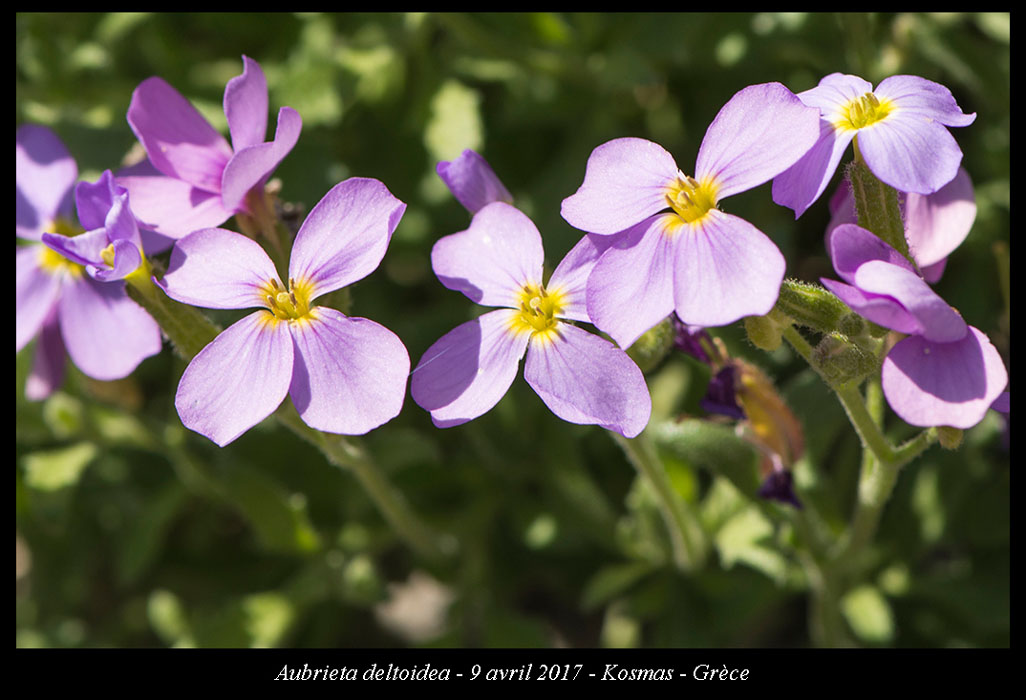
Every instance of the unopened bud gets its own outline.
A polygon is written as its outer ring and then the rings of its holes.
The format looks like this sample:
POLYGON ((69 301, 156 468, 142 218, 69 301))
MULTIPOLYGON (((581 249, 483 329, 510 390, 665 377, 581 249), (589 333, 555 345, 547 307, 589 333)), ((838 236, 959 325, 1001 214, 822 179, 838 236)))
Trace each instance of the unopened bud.
POLYGON ((744 318, 744 325, 749 341, 758 348, 770 352, 776 350, 781 345, 782 339, 780 326, 767 316, 750 316, 744 318))
POLYGON ((964 432, 962 429, 956 428, 949 426, 938 426, 937 431, 939 444, 945 449, 952 450, 958 449, 962 443, 964 432))
POLYGON ((655 368, 662 360, 672 347, 675 334, 673 325, 669 317, 647 331, 627 350, 627 354, 631 357, 643 372, 647 372, 655 368))

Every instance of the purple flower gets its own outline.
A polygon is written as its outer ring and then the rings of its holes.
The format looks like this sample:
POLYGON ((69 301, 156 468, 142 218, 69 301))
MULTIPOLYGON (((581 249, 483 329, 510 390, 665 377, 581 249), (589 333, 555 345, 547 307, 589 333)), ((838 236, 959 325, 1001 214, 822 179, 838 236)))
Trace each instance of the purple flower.
POLYGON ((467 230, 441 238, 432 249, 432 266, 444 286, 461 292, 480 305, 499 307, 448 332, 425 352, 411 377, 411 393, 416 403, 429 412, 436 427, 449 427, 464 423, 489 411, 505 394, 517 374, 520 359, 526 354, 524 377, 549 408, 562 419, 577 424, 596 424, 632 438, 643 430, 651 413, 651 402, 642 373, 628 356, 609 342, 572 324, 571 321, 590 322, 585 307, 584 290, 587 273, 600 251, 590 237, 584 237, 557 266, 547 285, 542 283, 544 253, 539 232, 528 217, 506 202, 491 202, 478 211, 467 230))
POLYGON ((16 250, 16 348, 19 352, 32 338, 39 337, 34 364, 26 384, 26 397, 41 401, 63 382, 65 351, 84 374, 99 380, 121 379, 131 373, 142 360, 161 351, 160 329, 149 315, 126 295, 123 278, 141 263, 139 232, 128 208, 127 193, 115 186, 108 170, 96 184, 82 182, 76 188, 77 164, 54 133, 42 126, 25 125, 16 133, 16 235, 31 242, 16 250), (72 221, 72 191, 81 223, 88 233, 72 221))
POLYGON ((775 202, 793 209, 798 217, 823 193, 849 143, 857 137, 857 146, 866 164, 876 177, 899 191, 922 194, 936 192, 955 177, 963 154, 945 126, 967 126, 975 120, 975 113, 964 115, 947 87, 916 76, 900 75, 887 78, 874 89, 870 83, 856 76, 834 73, 823 78, 816 87, 798 94, 803 103, 821 110, 820 136, 814 147, 787 171, 774 179, 772 193, 775 202))
POLYGON ((175 402, 182 424, 224 447, 275 410, 288 393, 302 419, 313 428, 332 433, 363 434, 397 416, 403 404, 410 360, 403 344, 394 333, 369 319, 348 317, 333 308, 311 305, 318 297, 358 281, 377 268, 406 206, 392 195, 380 181, 352 177, 332 188, 310 213, 297 234, 290 259, 288 287, 280 281, 274 265, 259 244, 244 235, 217 228, 199 230, 176 242, 164 282, 168 295, 181 302, 209 308, 232 309, 263 307, 229 327, 192 359, 180 381, 175 402))
POLYGON ((127 114, 128 122, 149 156, 149 161, 159 174, 150 176, 133 174, 117 179, 131 193, 133 209, 138 219, 158 232, 177 239, 197 229, 218 226, 236 213, 250 211, 254 204, 251 196, 263 197, 262 187, 277 166, 296 144, 302 124, 299 114, 289 106, 280 108, 274 141, 264 142, 267 125, 268 98, 266 81, 260 65, 243 55, 244 72, 227 83, 224 96, 224 106, 232 141, 232 146, 207 122, 193 106, 163 79, 151 76, 135 89, 127 114))
POLYGON ((1008 378, 1002 359, 985 334, 966 324, 958 312, 941 299, 916 272, 910 263, 893 248, 868 231, 853 224, 842 224, 830 234, 829 247, 835 270, 847 284, 825 279, 821 282, 856 312, 875 323, 907 335, 888 352, 882 367, 882 387, 889 404, 901 418, 911 425, 968 428, 978 423, 1007 384, 1008 378))
MULTIPOLYGON (((935 284, 943 274, 947 258, 966 238, 975 219, 976 207, 972 182, 964 168, 959 168, 958 173, 949 183, 933 194, 898 193, 904 212, 905 235, 911 253, 926 280, 935 284)), ((831 220, 827 229, 827 238, 834 228, 844 223, 857 223, 854 195, 846 182, 842 183, 830 201, 831 220)))
POLYGON ((563 201, 562 216, 576 228, 613 238, 596 265, 587 284, 587 310, 594 323, 625 348, 674 310, 685 323, 704 326, 722 326, 745 316, 767 314, 777 300, 786 262, 774 242, 747 221, 718 210, 719 201, 770 180, 796 162, 815 142, 819 132, 818 110, 803 105, 796 96, 777 82, 743 88, 723 107, 707 131, 700 148, 693 177, 681 173, 671 155, 656 143, 636 138, 620 138, 597 147, 589 157, 584 182, 576 193, 563 201))

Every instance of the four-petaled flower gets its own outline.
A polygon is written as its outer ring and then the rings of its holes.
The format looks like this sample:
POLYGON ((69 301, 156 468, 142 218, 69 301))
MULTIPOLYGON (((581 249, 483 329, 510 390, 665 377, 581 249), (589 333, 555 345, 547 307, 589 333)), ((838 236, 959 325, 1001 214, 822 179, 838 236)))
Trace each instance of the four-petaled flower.
POLYGON ((516 376, 520 360, 526 354, 524 378, 556 415, 571 423, 596 424, 632 438, 643 430, 651 413, 651 402, 642 372, 624 352, 607 341, 574 325, 572 321, 590 322, 584 305, 585 280, 599 249, 585 236, 556 268, 547 284, 543 284, 543 251, 541 237, 532 220, 514 207, 498 200, 479 209, 467 230, 441 238, 432 249, 432 267, 444 286, 463 293, 481 305, 499 307, 455 328, 432 345, 424 354, 411 377, 411 393, 416 403, 429 412, 436 427, 460 425, 487 412, 503 397, 516 376))
POLYGON ((94 184, 83 182, 74 187, 78 172, 76 163, 56 135, 45 127, 26 125, 18 129, 16 136, 16 235, 32 243, 18 247, 16 254, 16 348, 19 352, 34 336, 39 338, 33 367, 26 383, 26 397, 40 401, 54 391, 63 381, 65 350, 82 373, 99 380, 115 380, 129 375, 142 360, 161 351, 160 329, 151 317, 126 295, 123 279, 141 263, 140 234, 128 206, 128 194, 114 183, 109 170, 94 184), (88 231, 72 222, 72 191, 80 222, 88 231))
POLYGON ((620 138, 597 147, 589 157, 584 182, 562 205, 563 218, 578 229, 614 238, 595 266, 587 285, 587 311, 593 322, 625 348, 674 310, 685 323, 704 326, 722 326, 746 316, 767 314, 776 302, 785 269, 785 260, 774 243, 750 223, 716 208, 722 199, 763 184, 794 164, 815 142, 819 133, 819 111, 806 106, 780 83, 767 83, 741 89, 720 111, 704 136, 692 178, 679 170, 672 156, 657 144, 638 138, 620 138))
POLYGON ((232 147, 182 95, 161 78, 152 77, 142 82, 134 91, 127 116, 131 128, 145 149, 156 174, 133 174, 119 177, 117 181, 131 193, 133 211, 139 220, 160 233, 177 239, 197 229, 218 226, 238 212, 250 212, 262 206, 263 186, 271 174, 297 142, 302 126, 300 115, 290 107, 280 108, 274 141, 265 143, 268 105, 267 83, 260 65, 243 55, 244 72, 228 82, 224 95, 224 109, 232 140, 232 147))
POLYGON ((854 139, 865 163, 877 178, 901 192, 930 194, 940 189, 954 178, 962 159, 962 152, 946 127, 971 125, 976 115, 963 113, 949 90, 942 85, 916 76, 900 75, 886 78, 874 90, 872 84, 856 76, 834 73, 823 78, 817 86, 798 94, 803 103, 819 109, 822 115, 819 139, 804 157, 774 180, 772 190, 773 201, 794 210, 797 218, 823 193, 849 143, 854 139))
POLYGON ((912 265, 892 247, 870 232, 854 224, 842 224, 830 234, 829 247, 835 270, 847 284, 827 279, 820 281, 856 312, 879 325, 907 335, 890 349, 884 361, 881 375, 882 387, 889 404, 902 419, 914 426, 948 426, 966 429, 977 424, 1007 384, 1008 376, 1001 357, 984 333, 965 323, 959 313, 938 296, 916 272, 912 265))
POLYGON ((256 242, 241 234, 216 228, 197 231, 176 242, 163 284, 169 296, 181 302, 208 308, 229 309, 263 307, 227 328, 192 360, 181 379, 174 401, 183 424, 224 447, 276 409, 288 393, 303 421, 317 430, 353 435, 363 434, 397 416, 402 406, 410 363, 406 348, 394 333, 369 319, 348 317, 333 308, 311 305, 318 297, 358 281, 377 268, 406 206, 375 179, 351 178, 334 186, 310 212, 297 234, 290 257, 288 286, 280 281, 273 262, 256 242))

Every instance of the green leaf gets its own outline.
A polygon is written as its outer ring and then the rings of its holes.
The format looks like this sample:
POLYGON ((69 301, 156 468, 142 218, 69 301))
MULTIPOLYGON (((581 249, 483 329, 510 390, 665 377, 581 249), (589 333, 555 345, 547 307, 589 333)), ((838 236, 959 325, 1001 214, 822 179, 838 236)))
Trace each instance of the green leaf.
POLYGON ((696 467, 705 469, 725 477, 740 491, 752 499, 756 498, 760 482, 758 470, 758 457, 754 447, 736 435, 732 427, 695 419, 679 421, 668 421, 649 427, 649 431, 658 447, 696 467))
POLYGON ((480 150, 483 143, 483 129, 479 109, 480 97, 476 90, 467 87, 454 79, 444 82, 431 101, 431 115, 425 128, 424 142, 434 161, 451 160, 459 156, 464 149, 480 150))
POLYGON ((99 454, 95 444, 87 442, 83 442, 64 448, 55 450, 35 452, 26 456, 23 461, 26 471, 25 481, 28 486, 42 491, 54 491, 74 485, 79 479, 84 469, 99 454))
POLYGON ((309 552, 317 549, 320 545, 319 537, 309 520, 304 499, 291 498, 275 480, 265 474, 254 469, 232 469, 220 482, 226 497, 243 512, 262 544, 270 550, 291 553, 309 552))
POLYGON ((581 607, 586 611, 594 610, 611 599, 620 595, 653 570, 652 566, 645 562, 634 562, 630 563, 605 566, 595 573, 585 586, 581 599, 581 607))

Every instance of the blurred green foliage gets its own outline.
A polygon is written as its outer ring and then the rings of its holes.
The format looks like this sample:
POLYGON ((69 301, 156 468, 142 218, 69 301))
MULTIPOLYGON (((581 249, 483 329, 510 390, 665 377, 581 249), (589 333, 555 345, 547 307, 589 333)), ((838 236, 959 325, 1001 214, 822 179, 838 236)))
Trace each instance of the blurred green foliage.
MULTIPOLYGON (((40 404, 22 398, 32 347, 17 357, 16 510, 17 540, 16 641, 19 646, 804 646, 810 644, 808 583, 784 507, 752 499, 758 478, 756 454, 727 427, 691 418, 709 373, 678 356, 652 369, 653 432, 674 488, 697 514, 714 552, 702 570, 684 575, 672 567, 668 539, 650 493, 602 429, 562 423, 519 378, 499 406, 473 423, 442 431, 409 398, 400 417, 365 438, 370 453, 423 519, 458 543, 454 556, 442 562, 419 561, 395 537, 354 479, 276 423, 266 421, 223 450, 180 426, 172 398, 185 363, 167 351, 148 360, 127 380, 100 384, 71 369, 63 390, 40 404)), ((16 123, 43 123, 58 132, 89 180, 124 161, 135 141, 124 117, 134 86, 153 74, 168 80, 224 132, 223 84, 241 71, 243 53, 259 61, 268 78, 271 108, 292 105, 305 120, 299 143, 278 169, 283 199, 311 207, 334 183, 353 175, 380 178, 408 207, 380 270, 352 288, 355 313, 380 321, 404 339, 414 363, 433 340, 480 310, 439 284, 430 269, 429 250, 438 237, 466 228, 469 218, 435 175, 435 163, 472 147, 483 154, 542 232, 551 266, 581 235, 560 219, 559 203, 579 186, 590 150, 613 137, 638 136, 660 142, 687 172, 709 122, 728 98, 748 84, 779 80, 797 93, 835 70, 871 80, 907 72, 943 83, 977 121, 954 132, 975 185, 979 212, 971 237, 951 258, 938 291, 1009 358, 1009 239, 1010 23, 1009 14, 293 14, 17 14, 16 19, 16 123)), ((1009 467, 1003 418, 991 413, 955 453, 935 447, 903 471, 874 543, 840 605, 860 644, 907 646, 1003 646, 1009 643, 1009 467)), ((850 519, 859 467, 859 444, 834 396, 785 347, 767 355, 746 344, 740 323, 716 331, 731 351, 767 369, 804 426, 808 455, 794 469, 797 488, 827 532, 839 533, 850 519)), ((833 275, 821 241, 828 216, 825 197, 800 220, 772 203, 767 185, 730 199, 728 210, 756 224, 776 241, 788 259, 788 274, 809 281, 833 275)), ((912 434, 907 425, 890 420, 894 440, 912 434)))

